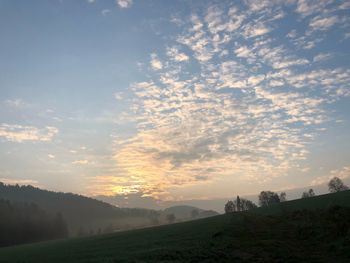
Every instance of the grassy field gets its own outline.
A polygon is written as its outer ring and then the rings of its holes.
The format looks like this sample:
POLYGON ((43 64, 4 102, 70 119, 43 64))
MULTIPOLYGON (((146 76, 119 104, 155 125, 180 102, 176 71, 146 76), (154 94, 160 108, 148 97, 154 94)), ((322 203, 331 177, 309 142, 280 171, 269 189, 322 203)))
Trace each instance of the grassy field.
POLYGON ((0 262, 36 263, 45 262, 107 262, 231 262, 350 262, 350 191, 343 192, 287 202, 267 208, 260 208, 250 212, 216 216, 209 218, 188 222, 123 232, 86 238, 62 240, 18 246, 0 249, 0 262))

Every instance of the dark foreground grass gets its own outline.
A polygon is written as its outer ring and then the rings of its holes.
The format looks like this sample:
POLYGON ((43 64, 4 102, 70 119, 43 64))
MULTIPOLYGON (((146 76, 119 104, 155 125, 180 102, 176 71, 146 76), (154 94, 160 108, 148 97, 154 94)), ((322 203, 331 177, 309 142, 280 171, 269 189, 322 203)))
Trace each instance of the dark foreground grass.
POLYGON ((63 240, 11 247, 0 249, 0 262, 36 263, 45 262, 103 262, 107 263, 122 262, 350 262, 350 190, 341 193, 320 196, 313 198, 287 202, 280 205, 266 209, 258 209, 249 213, 239 213, 217 216, 200 220, 152 228, 136 230, 86 238, 63 240))

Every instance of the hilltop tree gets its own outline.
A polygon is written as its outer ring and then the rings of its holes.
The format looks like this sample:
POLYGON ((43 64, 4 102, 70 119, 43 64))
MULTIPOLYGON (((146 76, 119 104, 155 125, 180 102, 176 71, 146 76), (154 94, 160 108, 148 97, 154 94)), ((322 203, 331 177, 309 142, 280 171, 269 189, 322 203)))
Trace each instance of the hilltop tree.
POLYGON ((241 200, 239 196, 237 194, 236 203, 236 210, 238 211, 242 211, 241 202, 241 200))
POLYGON ((269 206, 272 204, 276 203, 280 203, 280 199, 277 193, 275 193, 271 191, 262 191, 259 196, 259 202, 260 206, 264 207, 269 206))
POLYGON ((236 208, 235 210, 235 206, 233 202, 232 201, 228 201, 225 205, 225 213, 230 213, 235 212, 236 208))
POLYGON ((315 196, 314 190, 310 188, 308 191, 303 192, 302 197, 302 198, 306 198, 315 196))
POLYGON ((287 201, 286 194, 285 192, 281 192, 279 196, 280 202, 284 202, 287 201))
POLYGON ((238 195, 235 201, 228 201, 225 205, 225 213, 229 213, 241 211, 245 211, 250 210, 257 207, 252 201, 243 198, 239 198, 239 196, 238 195))
POLYGON ((329 181, 328 186, 330 192, 333 193, 342 191, 350 189, 343 183, 343 182, 340 178, 336 177, 334 177, 329 181))
POLYGON ((254 208, 257 208, 257 205, 251 201, 247 199, 241 198, 241 210, 239 211, 246 211, 250 210, 254 208))

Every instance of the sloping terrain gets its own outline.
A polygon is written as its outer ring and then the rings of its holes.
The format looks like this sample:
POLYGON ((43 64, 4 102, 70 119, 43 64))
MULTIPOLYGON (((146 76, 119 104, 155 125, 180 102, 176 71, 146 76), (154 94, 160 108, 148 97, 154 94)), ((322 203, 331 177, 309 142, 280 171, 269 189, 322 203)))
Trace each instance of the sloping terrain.
MULTIPOLYGON (((137 208, 119 208, 98 200, 80 195, 69 193, 65 193, 49 191, 30 186, 6 185, 0 182, 0 200, 8 200, 12 203, 20 202, 24 202, 29 204, 33 203, 49 213, 54 214, 61 213, 64 219, 67 224, 70 236, 85 236, 91 233, 99 233, 110 232, 113 230, 126 230, 168 223, 166 219, 166 214, 161 211, 137 208)), ((216 212, 203 210, 192 207, 175 207, 176 221, 182 221, 212 216, 217 214, 216 212), (197 209, 199 213, 192 217, 190 212, 197 209)), ((173 210, 170 207, 169 213, 173 210)))
POLYGON ((350 262, 350 191, 343 192, 287 202, 267 208, 260 208, 250 212, 235 213, 187 222, 151 228, 123 232, 86 238, 80 238, 39 243, 0 249, 0 262, 134 262, 350 262))

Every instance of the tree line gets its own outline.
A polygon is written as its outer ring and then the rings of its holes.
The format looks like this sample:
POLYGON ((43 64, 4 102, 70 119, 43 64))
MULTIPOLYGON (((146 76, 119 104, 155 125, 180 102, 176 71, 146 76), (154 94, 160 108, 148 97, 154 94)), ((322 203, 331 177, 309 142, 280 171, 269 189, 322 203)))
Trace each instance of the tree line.
POLYGON ((33 203, 28 203, 18 202, 12 203, 7 200, 0 199, 0 246, 7 246, 31 242, 34 242, 53 239, 64 238, 68 236, 67 224, 60 213, 50 214, 46 212, 33 203))
MULTIPOLYGON (((230 200, 226 203, 224 207, 225 213, 229 213, 250 210, 259 207, 251 201, 238 196, 234 201, 230 200)), ((271 191, 262 191, 258 197, 260 207, 266 207, 278 203, 282 202, 287 201, 286 194, 284 191, 279 194, 271 191)), ((330 193, 340 192, 349 189, 349 187, 345 185, 341 179, 337 177, 333 177, 328 183, 328 188, 330 193)), ((301 198, 307 198, 315 196, 315 191, 311 188, 307 191, 303 192, 301 198)))

